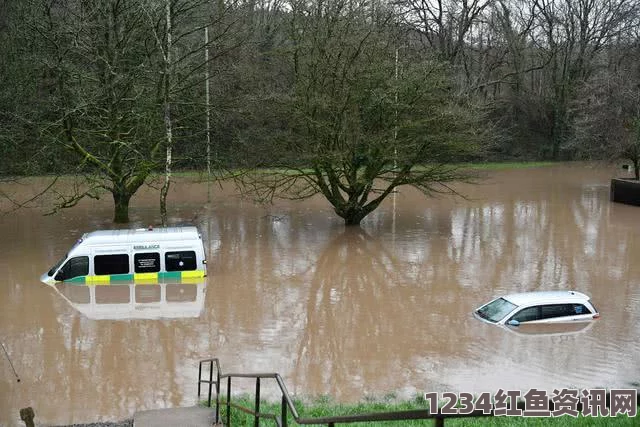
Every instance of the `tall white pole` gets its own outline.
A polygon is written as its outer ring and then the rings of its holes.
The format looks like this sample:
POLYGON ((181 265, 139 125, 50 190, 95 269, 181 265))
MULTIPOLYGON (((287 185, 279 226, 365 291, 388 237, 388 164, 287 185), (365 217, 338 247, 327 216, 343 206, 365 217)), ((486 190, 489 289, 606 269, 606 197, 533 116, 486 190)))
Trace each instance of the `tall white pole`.
POLYGON ((204 32, 205 44, 204 48, 205 54, 205 97, 206 119, 206 146, 207 168, 207 201, 210 202, 210 192, 211 170, 211 155, 210 124, 210 86, 209 63, 209 48, 208 27, 205 27, 204 32))
POLYGON ((206 146, 207 158, 207 172, 210 179, 211 173, 211 164, 210 151, 211 153, 210 145, 211 141, 210 140, 210 86, 209 63, 209 50, 208 45, 209 41, 208 34, 208 28, 205 28, 205 93, 206 115, 206 138, 207 142, 206 146))
MULTIPOLYGON (((397 166, 397 144, 398 122, 398 58, 399 50, 400 49, 396 48, 395 53, 395 81, 396 85, 394 97, 395 103, 395 113, 394 136, 394 173, 396 172, 397 166)), ((395 243, 396 223, 396 205, 397 187, 393 191, 393 203, 392 226, 392 238, 395 243)))
POLYGON ((397 89, 398 81, 398 60, 399 50, 400 49, 396 48, 395 53, 395 79, 396 87, 394 96, 395 104, 395 113, 394 136, 394 171, 397 167, 397 148, 396 143, 398 128, 398 87, 397 89))

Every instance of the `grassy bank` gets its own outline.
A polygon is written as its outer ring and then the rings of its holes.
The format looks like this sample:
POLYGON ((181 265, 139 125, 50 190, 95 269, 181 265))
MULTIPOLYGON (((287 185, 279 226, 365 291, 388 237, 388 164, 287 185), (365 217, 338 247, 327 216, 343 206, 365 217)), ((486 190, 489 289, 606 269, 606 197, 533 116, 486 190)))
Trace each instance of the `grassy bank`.
MULTIPOLYGON (((468 427, 492 425, 501 426, 531 427, 536 426, 593 426, 602 427, 614 424, 622 426, 640 426, 640 417, 630 417, 623 415, 615 418, 607 417, 577 417, 563 416, 555 418, 527 417, 488 417, 449 419, 445 420, 445 426, 453 426, 468 427)), ((310 401, 295 400, 295 406, 301 417, 308 418, 362 414, 423 409, 427 408, 426 402, 421 398, 403 402, 387 401, 367 401, 355 404, 340 404, 325 398, 310 401)), ((433 426, 434 420, 410 420, 391 422, 373 422, 349 424, 338 424, 345 425, 376 427, 407 426, 433 426)), ((236 409, 231 408, 231 426, 252 426, 254 421, 253 417, 236 409)), ((265 401, 261 401, 260 412, 270 414, 280 414, 280 405, 265 401)), ((232 399, 233 403, 253 409, 255 400, 249 396, 239 396, 232 399)), ((266 426, 275 425, 272 420, 261 420, 261 424, 266 426)), ((226 422, 226 407, 221 407, 222 421, 226 422)), ((289 415, 289 425, 296 426, 293 418, 289 415)))
MULTIPOLYGON (((499 170, 518 169, 547 167, 557 164, 556 162, 544 161, 533 161, 531 162, 497 162, 475 163, 465 163, 454 165, 463 169, 486 170, 499 170)), ((187 178, 199 180, 206 180, 207 176, 206 171, 187 170, 183 171, 176 171, 172 173, 175 178, 187 178)), ((220 171, 216 170, 211 173, 216 179, 229 179, 240 172, 237 170, 230 170, 220 171)), ((274 173, 292 174, 296 172, 290 170, 275 168, 261 168, 253 171, 253 173, 265 173, 263 174, 274 173)), ((152 177, 158 179, 163 178, 163 173, 154 173, 152 177)), ((310 174, 311 169, 302 168, 299 170, 310 174)), ((421 167, 418 165, 414 167, 419 171, 421 167)))

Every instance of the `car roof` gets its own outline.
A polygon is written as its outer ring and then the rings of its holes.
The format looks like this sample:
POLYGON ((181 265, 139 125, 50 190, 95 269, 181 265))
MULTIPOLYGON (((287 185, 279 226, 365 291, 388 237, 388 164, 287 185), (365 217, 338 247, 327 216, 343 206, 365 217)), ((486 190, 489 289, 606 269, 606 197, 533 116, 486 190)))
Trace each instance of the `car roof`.
POLYGON ((589 297, 582 293, 571 290, 567 290, 565 291, 541 291, 520 293, 516 293, 503 296, 504 299, 518 306, 550 303, 548 304, 559 303, 584 302, 589 301, 589 297))

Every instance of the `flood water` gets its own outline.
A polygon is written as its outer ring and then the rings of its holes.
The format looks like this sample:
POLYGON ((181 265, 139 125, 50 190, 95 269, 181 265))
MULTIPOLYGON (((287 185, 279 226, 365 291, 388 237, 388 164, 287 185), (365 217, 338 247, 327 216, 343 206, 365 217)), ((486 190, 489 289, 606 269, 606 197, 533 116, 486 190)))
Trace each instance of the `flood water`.
MULTIPOLYGON (((623 173, 612 168, 579 164, 494 172, 480 185, 459 187, 470 199, 428 199, 407 187, 388 200, 357 229, 347 229, 321 198, 263 207, 233 195, 233 188, 214 187, 208 204, 206 184, 175 184, 170 196, 171 224, 197 224, 209 250, 207 283, 171 291, 175 301, 187 301, 192 294, 197 310, 173 310, 173 316, 141 318, 126 314, 98 317, 73 302, 74 296, 87 303, 89 296, 39 283, 39 276, 57 261, 85 231, 113 227, 110 198, 86 202, 53 216, 42 216, 42 209, 22 210, 0 217, 0 337, 20 378, 19 384, 4 354, 0 354, 0 425, 19 425, 19 408, 33 406, 38 423, 57 424, 124 419, 138 410, 195 404, 199 359, 219 357, 224 372, 279 372, 291 392, 303 396, 329 395, 338 400, 350 401, 393 394, 401 398, 429 391, 480 392, 501 388, 629 387, 640 380, 640 208, 609 203, 609 179, 623 173), (603 317, 585 328, 511 331, 477 321, 470 312, 496 295, 510 292, 569 289, 588 293, 603 317)), ((147 188, 131 202, 131 228, 158 222, 158 195, 147 188)), ((3 184, 3 190, 24 196, 43 182, 31 182, 32 186, 3 184)), ((141 296, 153 301, 154 290, 141 296)), ((252 390, 249 382, 235 390, 252 390)))

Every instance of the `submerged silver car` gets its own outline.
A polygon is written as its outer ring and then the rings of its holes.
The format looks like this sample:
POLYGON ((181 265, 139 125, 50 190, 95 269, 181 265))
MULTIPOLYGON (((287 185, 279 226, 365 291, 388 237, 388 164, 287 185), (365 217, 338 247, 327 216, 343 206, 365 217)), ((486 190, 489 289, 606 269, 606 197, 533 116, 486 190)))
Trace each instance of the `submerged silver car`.
POLYGON ((483 305, 474 311, 474 315, 481 320, 495 324, 517 326, 521 324, 549 323, 581 321, 589 321, 601 317, 587 295, 576 291, 545 291, 543 292, 532 292, 512 294, 497 298, 483 305))

